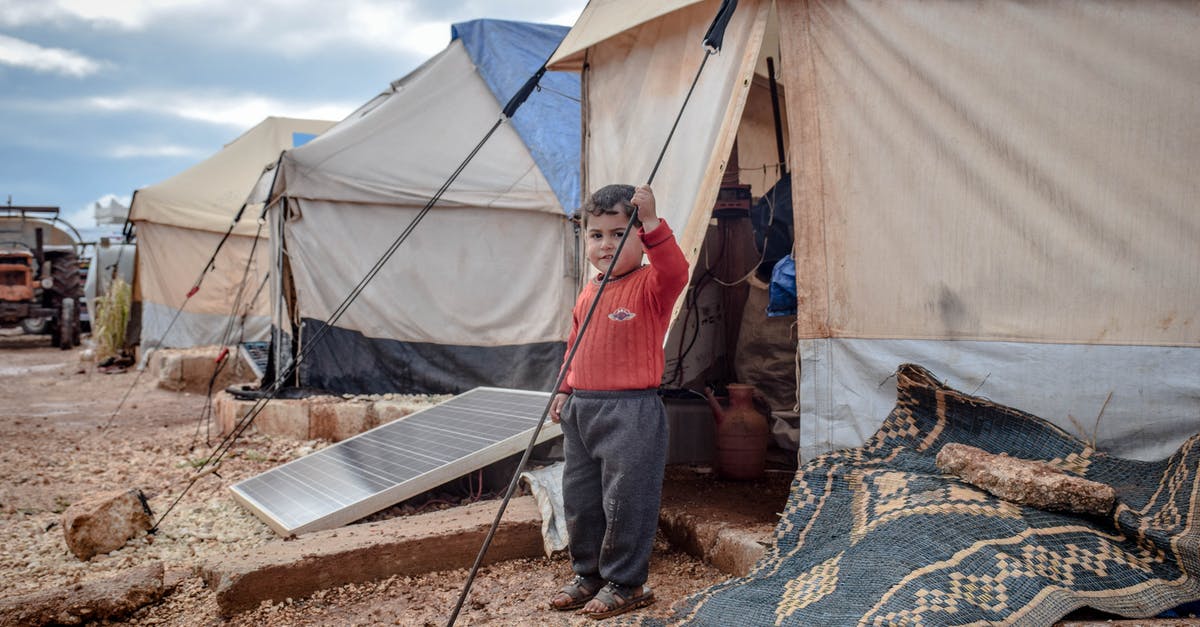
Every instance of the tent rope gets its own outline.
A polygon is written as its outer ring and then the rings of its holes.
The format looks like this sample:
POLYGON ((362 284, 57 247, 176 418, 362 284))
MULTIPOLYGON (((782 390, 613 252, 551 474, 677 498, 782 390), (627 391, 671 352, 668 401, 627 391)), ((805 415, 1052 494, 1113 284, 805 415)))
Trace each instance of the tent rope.
POLYGON ((206 467, 218 464, 270 400, 276 398, 283 386, 313 349, 340 318, 387 262, 475 157, 505 120, 509 120, 537 86, 546 69, 544 63, 510 99, 493 125, 376 262, 364 277, 352 290, 311 339, 307 342, 293 361, 273 383, 271 387, 243 416, 197 469, 195 475, 154 525, 154 530, 176 506, 191 487, 205 472, 206 467))
MULTIPOLYGON (((566 357, 553 386, 554 391, 544 408, 522 457, 511 479, 492 523, 474 562, 447 623, 447 627, 453 627, 469 593, 484 558, 497 531, 503 515, 520 481, 520 476, 532 454, 556 393, 560 389, 579 346, 582 342, 598 303, 610 279, 614 263, 609 265, 606 270, 576 335, 576 339, 566 357)), ((677 114, 662 148, 647 180, 647 185, 652 183, 709 58, 719 51, 725 28, 736 5, 736 0, 723 0, 717 16, 704 37, 705 53, 677 114)), ((625 244, 637 221, 637 207, 633 205, 633 210, 612 258, 619 258, 625 244)))
POLYGON ((211 436, 210 427, 213 409, 213 391, 216 382, 228 363, 228 358, 232 345, 235 326, 238 327, 238 343, 244 338, 246 318, 266 283, 268 276, 266 272, 254 294, 243 309, 243 303, 251 269, 254 265, 259 241, 265 222, 260 220, 229 314, 226 319, 226 325, 221 338, 222 349, 215 361, 215 366, 207 384, 204 406, 197 421, 196 429, 188 450, 194 450, 198 440, 201 424, 205 426, 205 444, 209 445, 211 436))
MULTIPOLYGON (((230 432, 217 445, 210 454, 196 469, 196 473, 154 525, 155 530, 201 476, 207 474, 206 467, 217 466, 269 401, 277 397, 285 383, 313 350, 382 268, 485 145, 504 121, 510 117, 507 112, 516 109, 533 88, 533 84, 527 83, 510 102, 505 111, 412 220, 396 238, 382 255, 301 350, 297 356, 281 375, 277 377, 267 392, 239 419, 230 432)), ((534 76, 539 78, 544 69, 534 76)))
MULTIPOLYGON (((204 279, 210 271, 214 269, 216 258, 238 223, 247 205, 243 205, 238 211, 208 260, 201 270, 197 278, 186 294, 184 299, 159 337, 151 346, 159 349, 163 343, 190 301, 199 291, 204 279)), ((130 395, 135 388, 148 367, 148 362, 145 366, 137 369, 137 374, 123 395, 113 412, 97 432, 99 434, 104 434, 111 426, 119 415, 130 395)))

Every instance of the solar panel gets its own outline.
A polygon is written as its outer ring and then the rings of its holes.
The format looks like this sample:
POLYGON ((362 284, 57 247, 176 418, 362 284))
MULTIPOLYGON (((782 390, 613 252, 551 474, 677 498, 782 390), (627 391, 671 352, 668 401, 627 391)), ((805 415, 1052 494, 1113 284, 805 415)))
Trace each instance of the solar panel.
MULTIPOLYGON (((487 465, 524 450, 549 397, 549 393, 495 388, 476 388, 430 408, 424 409, 230 486, 236 500, 284 536, 345 525, 487 465)), ((558 425, 547 420, 538 437, 539 443, 562 434, 558 425)))
POLYGON ((262 379, 268 367, 268 359, 270 346, 270 342, 266 341, 249 341, 239 343, 239 351, 245 362, 249 364, 255 377, 262 379))

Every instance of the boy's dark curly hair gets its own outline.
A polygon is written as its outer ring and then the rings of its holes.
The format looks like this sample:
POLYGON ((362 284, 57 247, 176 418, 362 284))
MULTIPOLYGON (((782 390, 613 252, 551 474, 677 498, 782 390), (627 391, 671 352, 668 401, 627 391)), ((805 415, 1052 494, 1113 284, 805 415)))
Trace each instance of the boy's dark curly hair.
MULTIPOLYGON (((612 184, 603 187, 593 193, 582 208, 582 215, 584 226, 588 221, 588 216, 613 215, 620 213, 627 218, 633 213, 634 207, 630 202, 635 192, 634 186, 625 184, 612 184)), ((633 226, 641 227, 641 223, 638 219, 633 226)))

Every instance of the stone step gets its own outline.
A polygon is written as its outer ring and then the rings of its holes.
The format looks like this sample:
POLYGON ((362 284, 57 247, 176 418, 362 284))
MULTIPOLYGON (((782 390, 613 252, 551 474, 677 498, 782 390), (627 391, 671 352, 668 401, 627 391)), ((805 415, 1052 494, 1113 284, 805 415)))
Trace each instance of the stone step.
MULTIPOLYGON (((429 572, 471 567, 495 517, 500 501, 495 500, 424 514, 309 533, 294 539, 272 543, 249 552, 206 563, 202 568, 202 575, 209 588, 215 590, 219 611, 224 616, 255 608, 263 601, 277 602, 306 597, 319 590, 383 579, 396 575, 417 575, 429 572)), ((485 558, 487 563, 542 555, 542 545, 540 516, 533 497, 512 498, 485 558)))

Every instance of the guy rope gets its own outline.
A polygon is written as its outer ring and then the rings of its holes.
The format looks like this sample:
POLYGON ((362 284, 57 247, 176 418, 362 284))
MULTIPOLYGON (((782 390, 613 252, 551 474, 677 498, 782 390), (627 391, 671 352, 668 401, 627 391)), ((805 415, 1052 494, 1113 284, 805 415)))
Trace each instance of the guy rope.
MULTIPOLYGON (((209 272, 215 268, 215 263, 218 255, 242 217, 247 205, 243 204, 232 219, 228 228, 205 263, 195 281, 185 295, 184 300, 174 314, 166 327, 155 342, 150 346, 161 346, 192 298, 198 293, 205 278, 209 272)), ((146 368, 139 368, 137 374, 104 425, 100 428, 99 433, 104 433, 113 423, 124 406, 130 395, 137 385, 146 368)))
MULTIPOLYGON (((246 412, 196 469, 195 473, 180 493, 154 524, 155 530, 196 482, 204 475, 212 472, 208 467, 218 465, 244 431, 250 426, 269 401, 277 397, 286 381, 290 379, 296 370, 390 259, 476 156, 503 123, 511 118, 536 88, 546 69, 544 63, 512 97, 505 106, 496 121, 416 215, 398 235, 365 275, 355 286, 301 350, 289 366, 278 376, 270 387, 246 412)), ((268 206, 273 202, 268 198, 268 206)))

